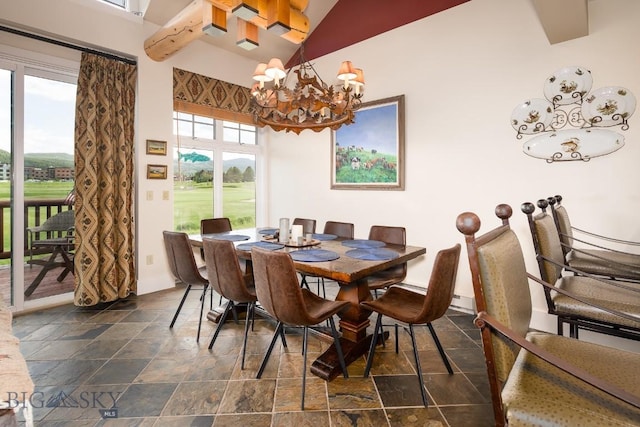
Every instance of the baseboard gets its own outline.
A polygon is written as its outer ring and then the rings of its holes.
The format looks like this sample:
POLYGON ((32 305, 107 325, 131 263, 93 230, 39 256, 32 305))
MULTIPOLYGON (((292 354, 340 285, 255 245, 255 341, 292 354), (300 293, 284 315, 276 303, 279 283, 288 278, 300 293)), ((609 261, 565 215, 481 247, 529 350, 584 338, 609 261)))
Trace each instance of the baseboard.
POLYGON ((471 297, 462 296, 460 295, 454 294, 452 301, 451 306, 452 307, 470 314, 476 314, 475 298, 471 297))

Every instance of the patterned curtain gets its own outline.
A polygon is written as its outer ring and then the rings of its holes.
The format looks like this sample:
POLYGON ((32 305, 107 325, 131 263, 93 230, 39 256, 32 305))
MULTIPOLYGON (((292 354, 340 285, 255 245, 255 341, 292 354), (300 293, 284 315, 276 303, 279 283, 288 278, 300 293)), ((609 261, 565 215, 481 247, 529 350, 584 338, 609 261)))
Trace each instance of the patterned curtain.
POLYGON ((174 110, 177 111, 241 123, 253 125, 254 121, 250 106, 251 95, 250 89, 230 83, 180 69, 174 67, 173 77, 174 110))
POLYGON ((126 297, 137 290, 134 265, 133 216, 133 158, 135 93, 137 74, 137 66, 83 52, 77 86, 75 133, 75 155, 76 169, 75 186, 76 238, 75 261, 75 304, 79 306, 89 306, 126 297))

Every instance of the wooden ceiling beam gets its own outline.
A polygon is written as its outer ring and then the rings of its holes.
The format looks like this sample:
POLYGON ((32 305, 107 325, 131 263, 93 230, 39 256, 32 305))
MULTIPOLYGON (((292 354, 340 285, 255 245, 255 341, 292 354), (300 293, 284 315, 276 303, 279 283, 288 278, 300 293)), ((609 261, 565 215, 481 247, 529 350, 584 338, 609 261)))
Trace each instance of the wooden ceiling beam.
MULTIPOLYGON (((280 36, 293 43, 299 44, 307 38, 310 27, 308 18, 302 11, 306 9, 309 0, 261 0, 253 1, 231 0, 194 0, 166 24, 144 42, 144 48, 147 55, 155 61, 162 61, 168 58, 193 41, 201 37, 209 29, 217 34, 226 32, 226 17, 236 8, 240 7, 245 3, 258 6, 258 14, 247 22, 259 28, 268 29, 268 14, 270 2, 279 7, 276 19, 288 20, 289 30, 280 36), (287 4, 286 9, 281 5, 287 4), (287 7, 289 11, 287 16, 287 7)), ((248 36, 251 42, 257 46, 257 36, 255 28, 243 25, 243 35, 248 36)))

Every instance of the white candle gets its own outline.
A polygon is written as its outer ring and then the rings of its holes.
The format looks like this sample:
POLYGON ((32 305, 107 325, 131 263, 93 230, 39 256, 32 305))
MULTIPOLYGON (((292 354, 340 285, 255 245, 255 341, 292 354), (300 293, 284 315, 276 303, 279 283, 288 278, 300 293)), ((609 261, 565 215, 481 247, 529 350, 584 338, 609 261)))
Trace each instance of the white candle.
POLYGON ((297 244, 298 238, 303 236, 303 226, 301 225, 292 225, 291 230, 291 240, 295 243, 297 244))
POLYGON ((279 242, 282 243, 288 243, 289 239, 289 219, 287 218, 281 218, 279 224, 280 224, 279 237, 279 242))

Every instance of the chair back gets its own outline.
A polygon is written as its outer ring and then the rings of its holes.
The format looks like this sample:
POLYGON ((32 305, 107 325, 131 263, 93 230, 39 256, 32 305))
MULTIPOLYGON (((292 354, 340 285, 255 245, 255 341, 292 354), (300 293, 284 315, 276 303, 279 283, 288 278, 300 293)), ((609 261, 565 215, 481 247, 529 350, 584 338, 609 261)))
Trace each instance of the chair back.
POLYGON ((275 252, 253 247, 251 251, 252 255, 253 271, 257 297, 262 307, 272 316, 286 324, 300 326, 310 325, 314 324, 308 315, 292 258, 287 252, 275 252))
POLYGON ((200 223, 200 234, 208 234, 221 233, 225 232, 232 231, 232 227, 229 218, 225 217, 219 218, 212 218, 202 219, 200 223))
MULTIPOLYGON (((466 212, 459 215, 456 224, 458 229, 465 237, 476 303, 478 312, 485 311, 512 330, 520 337, 524 337, 528 331, 532 312, 531 298, 523 253, 516 234, 511 230, 508 221, 512 214, 510 205, 499 205, 496 209, 496 215, 503 220, 503 225, 478 237, 474 235, 480 228, 480 220, 474 213, 466 212)), ((519 348, 496 333, 492 333, 490 328, 482 328, 482 341, 494 402, 500 398, 500 391, 515 361, 519 348)))
POLYGON ((547 198, 551 211, 557 227, 558 232, 560 235, 560 240, 563 246, 562 247, 565 256, 571 251, 571 247, 573 244, 573 231, 567 211, 561 204, 562 197, 559 195, 547 198))
POLYGON ((538 206, 542 209, 541 213, 534 215, 535 208, 533 204, 528 202, 522 204, 521 209, 527 216, 530 230, 541 276, 543 280, 549 283, 555 283, 562 273, 565 262, 565 256, 563 251, 555 221, 546 211, 548 204, 546 200, 542 199, 538 201, 538 206))
POLYGON ((448 249, 441 250, 437 253, 430 278, 429 285, 424 300, 422 309, 415 322, 417 324, 430 322, 443 316, 451 304, 454 293, 457 272, 461 250, 461 245, 458 244, 448 249))
POLYGON ((341 222, 331 221, 326 221, 324 228, 324 234, 332 234, 337 236, 341 238, 350 239, 354 239, 354 224, 352 223, 341 222))
POLYGON ((296 218, 294 218, 292 225, 302 225, 304 234, 311 233, 315 233, 316 231, 316 220, 314 219, 296 218))
MULTIPOLYGON (((370 227, 369 238, 371 240, 376 240, 391 244, 406 246, 406 230, 404 227, 375 225, 370 227)), ((381 272, 386 276, 391 276, 399 282, 405 279, 407 272, 407 263, 402 263, 381 272)))
POLYGON ((247 284, 251 282, 250 277, 243 274, 233 242, 227 241, 204 238, 203 245, 207 276, 210 284, 217 293, 225 298, 235 302, 246 302, 255 300, 255 296, 250 293, 247 288, 247 284))
POLYGON ((43 232, 62 231, 67 231, 74 228, 75 215, 75 211, 70 209, 58 213, 48 218, 39 226, 31 227, 27 229, 33 233, 43 232))
POLYGON ((186 284, 199 284, 206 283, 206 279, 200 274, 195 260, 193 250, 187 234, 182 232, 163 231, 163 235, 165 248, 169 265, 172 273, 175 278, 186 284))

